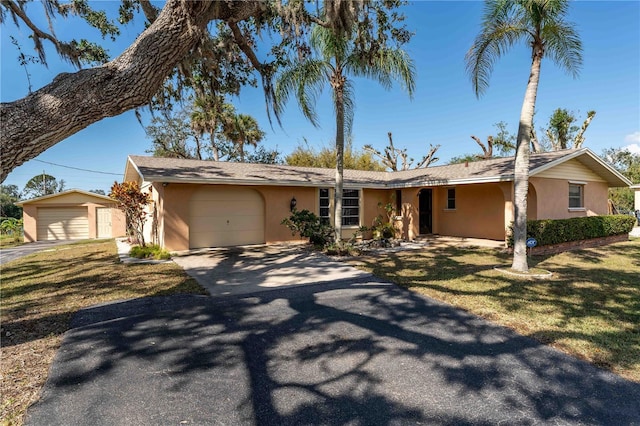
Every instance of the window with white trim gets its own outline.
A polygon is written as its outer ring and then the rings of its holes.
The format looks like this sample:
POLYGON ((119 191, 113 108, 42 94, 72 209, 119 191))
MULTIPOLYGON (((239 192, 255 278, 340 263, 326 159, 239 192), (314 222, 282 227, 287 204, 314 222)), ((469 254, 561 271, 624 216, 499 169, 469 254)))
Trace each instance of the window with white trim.
POLYGON ((448 188, 447 191, 447 209, 450 210, 454 210, 456 207, 456 199, 455 188, 448 188))
POLYGON ((320 188, 319 191, 319 216, 322 223, 329 224, 330 222, 330 202, 329 193, 330 193, 328 188, 320 188))
POLYGON ((584 209, 584 184, 570 183, 569 186, 569 209, 584 209))

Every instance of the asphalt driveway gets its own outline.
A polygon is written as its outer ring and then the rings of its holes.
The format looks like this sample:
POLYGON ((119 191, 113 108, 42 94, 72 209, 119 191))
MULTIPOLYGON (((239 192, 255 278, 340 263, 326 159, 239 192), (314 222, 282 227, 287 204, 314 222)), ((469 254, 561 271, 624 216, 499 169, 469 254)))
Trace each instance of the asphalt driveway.
POLYGON ((188 295, 140 299, 92 307, 77 314, 56 356, 40 401, 28 410, 26 425, 179 425, 261 425, 338 424, 361 425, 430 424, 455 425, 536 424, 640 424, 640 384, 630 382, 471 315, 361 273, 356 276, 315 284, 282 287, 240 296, 210 297, 188 295))
POLYGON ((14 247, 0 249, 0 265, 5 264, 9 262, 34 253, 51 249, 58 245, 70 244, 79 240, 57 240, 55 241, 40 241, 29 243, 14 247))

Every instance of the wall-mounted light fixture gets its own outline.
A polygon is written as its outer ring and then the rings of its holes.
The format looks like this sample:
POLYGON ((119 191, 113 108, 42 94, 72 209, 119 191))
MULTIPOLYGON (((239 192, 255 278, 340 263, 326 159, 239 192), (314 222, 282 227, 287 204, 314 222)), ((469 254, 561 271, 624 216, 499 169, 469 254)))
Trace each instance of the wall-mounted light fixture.
POLYGON ((170 184, 167 182, 163 182, 162 185, 164 187, 166 187, 170 184))
POLYGON ((297 204, 297 201, 295 197, 292 197, 291 201, 290 202, 290 210, 292 213, 295 209, 297 204))

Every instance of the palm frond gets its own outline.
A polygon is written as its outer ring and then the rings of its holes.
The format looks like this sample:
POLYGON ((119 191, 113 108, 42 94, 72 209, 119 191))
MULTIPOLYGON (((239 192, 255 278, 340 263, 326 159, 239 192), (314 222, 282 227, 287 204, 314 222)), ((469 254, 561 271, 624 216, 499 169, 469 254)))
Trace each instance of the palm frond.
POLYGON ((315 102, 322 92, 323 87, 327 79, 326 75, 327 69, 330 65, 323 61, 314 59, 308 59, 302 62, 299 62, 281 72, 276 81, 275 87, 274 106, 275 111, 279 114, 284 110, 284 106, 293 94, 296 98, 304 115, 316 128, 319 125, 315 108, 315 102))
POLYGON ((560 20, 556 20, 551 22, 546 22, 541 32, 542 38, 545 42, 545 56, 550 58, 558 65, 564 69, 567 73, 571 74, 574 78, 578 76, 582 63, 582 44, 579 35, 572 24, 560 20))
POLYGON ((324 60, 329 61, 333 59, 342 62, 350 49, 350 40, 346 37, 341 37, 337 36, 329 29, 319 26, 314 26, 311 32, 310 39, 310 44, 319 57, 323 58, 324 60))
POLYGON ((404 90, 412 97, 415 90, 415 79, 416 71, 415 64, 405 50, 389 48, 387 49, 381 49, 372 61, 363 61, 359 58, 353 55, 348 58, 345 66, 352 74, 373 79, 377 81, 386 89, 390 89, 394 80, 400 83, 404 90))
POLYGON ((478 97, 482 95, 488 86, 495 62, 515 44, 520 41, 527 38, 530 34, 527 27, 521 10, 514 6, 514 2, 504 0, 500 1, 488 1, 486 8, 481 30, 465 57, 467 75, 471 78, 474 91, 478 97))

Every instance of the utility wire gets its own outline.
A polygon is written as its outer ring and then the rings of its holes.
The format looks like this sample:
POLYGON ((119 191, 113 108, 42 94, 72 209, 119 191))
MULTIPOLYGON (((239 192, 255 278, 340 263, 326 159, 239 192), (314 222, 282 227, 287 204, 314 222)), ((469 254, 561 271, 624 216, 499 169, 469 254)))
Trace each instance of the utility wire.
POLYGON ((61 167, 71 169, 87 172, 101 174, 109 175, 122 176, 122 173, 115 173, 99 171, 92 170, 80 168, 69 166, 58 164, 50 162, 37 159, 33 160, 36 161, 47 164, 61 167))

